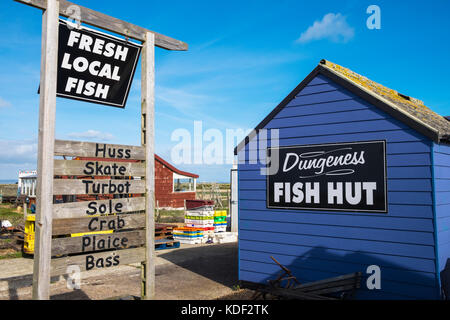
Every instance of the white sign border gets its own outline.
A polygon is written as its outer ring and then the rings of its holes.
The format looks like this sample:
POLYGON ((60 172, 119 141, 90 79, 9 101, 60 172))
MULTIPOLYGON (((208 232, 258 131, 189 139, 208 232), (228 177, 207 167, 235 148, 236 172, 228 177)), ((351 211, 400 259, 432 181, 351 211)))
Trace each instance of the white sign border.
POLYGON ((388 199, 387 182, 388 178, 387 171, 387 152, 386 148, 387 140, 371 140, 369 141, 356 141, 348 142, 328 143, 305 145, 284 146, 274 147, 269 147, 266 149, 268 154, 269 149, 281 149, 288 148, 305 147, 337 145, 359 144, 366 143, 366 144, 373 143, 383 143, 384 155, 384 195, 385 197, 384 210, 369 210, 349 209, 327 208, 316 208, 294 207, 274 207, 269 206, 269 190, 268 186, 269 182, 269 175, 266 175, 266 209, 275 209, 298 211, 318 211, 331 212, 335 211, 346 212, 373 213, 381 213, 388 214, 389 209, 388 206, 388 199))

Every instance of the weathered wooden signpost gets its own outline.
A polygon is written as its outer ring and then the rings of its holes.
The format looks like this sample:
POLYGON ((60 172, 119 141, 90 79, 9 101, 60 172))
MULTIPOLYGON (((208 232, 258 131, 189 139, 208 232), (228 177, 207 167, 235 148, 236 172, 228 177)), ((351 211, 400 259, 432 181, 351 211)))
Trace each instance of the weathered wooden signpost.
POLYGON ((187 50, 187 44, 179 41, 64 0, 14 0, 43 10, 39 123, 36 229, 33 284, 33 299, 50 299, 50 277, 67 273, 68 267, 75 265, 82 271, 111 267, 138 262, 142 262, 142 298, 151 300, 154 296, 155 281, 154 250, 154 46, 170 50, 187 50), (124 108, 141 47, 142 51, 141 108, 141 146, 128 146, 85 142, 54 140, 56 96, 124 108), (66 23, 58 20, 60 15, 142 42, 142 46, 131 42, 79 26, 68 27, 66 23), (113 195, 108 199, 77 202, 54 203, 55 195, 113 195), (56 160, 54 156, 95 157, 99 161, 71 160, 56 160), (137 162, 118 162, 117 159, 138 160, 137 162), (71 237, 74 233, 89 233, 83 236, 71 237), (61 179, 66 175, 73 179, 61 179))

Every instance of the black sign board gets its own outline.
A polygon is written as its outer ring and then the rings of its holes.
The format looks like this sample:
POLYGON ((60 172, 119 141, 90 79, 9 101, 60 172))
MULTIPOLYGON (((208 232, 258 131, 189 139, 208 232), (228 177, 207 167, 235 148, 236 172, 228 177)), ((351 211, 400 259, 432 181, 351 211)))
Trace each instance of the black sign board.
POLYGON ((74 27, 60 19, 59 30, 58 57, 57 96, 123 108, 125 107, 126 102, 136 67, 141 49, 140 45, 84 27, 74 27))
POLYGON ((272 161, 276 158, 273 153, 279 151, 279 165, 277 173, 267 176, 267 207, 271 208, 340 211, 387 212, 386 163, 385 141, 367 141, 360 142, 268 148, 268 154, 272 156, 272 161))

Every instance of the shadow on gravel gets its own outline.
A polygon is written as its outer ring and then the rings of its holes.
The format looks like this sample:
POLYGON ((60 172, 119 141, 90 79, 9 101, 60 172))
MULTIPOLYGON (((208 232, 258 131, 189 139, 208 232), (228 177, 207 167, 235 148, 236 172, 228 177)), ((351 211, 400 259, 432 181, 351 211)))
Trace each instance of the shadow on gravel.
POLYGON ((225 244, 216 244, 208 246, 202 246, 190 248, 186 248, 182 250, 167 250, 167 252, 158 256, 163 258, 178 266, 198 274, 223 285, 231 287, 238 283, 238 252, 237 243, 227 243, 225 244))
POLYGON ((70 292, 54 295, 51 296, 50 300, 90 300, 89 296, 87 296, 83 290, 75 290, 70 292))
MULTIPOLYGON (((8 294, 9 300, 17 300, 19 299, 18 290, 22 288, 32 287, 33 274, 28 274, 30 275, 21 276, 6 278, 1 279, 1 281, 6 281, 8 284, 8 294)), ((51 277, 51 282, 55 282, 59 280, 59 277, 51 277)))

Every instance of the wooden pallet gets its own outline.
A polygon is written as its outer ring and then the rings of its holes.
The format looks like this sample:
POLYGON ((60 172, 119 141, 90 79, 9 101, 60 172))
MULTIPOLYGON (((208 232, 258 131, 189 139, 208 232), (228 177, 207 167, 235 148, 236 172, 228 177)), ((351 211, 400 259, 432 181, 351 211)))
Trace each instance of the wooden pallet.
POLYGON ((169 240, 155 240, 155 250, 161 250, 178 248, 180 247, 180 243, 179 241, 169 240))
POLYGON ((173 229, 177 227, 176 225, 162 224, 155 224, 155 240, 168 239, 172 240, 173 238, 173 229))
POLYGON ((155 239, 173 239, 173 232, 171 231, 161 232, 155 231, 155 239))
POLYGON ((172 230, 178 226, 176 225, 166 224, 156 223, 155 226, 155 230, 172 230))

